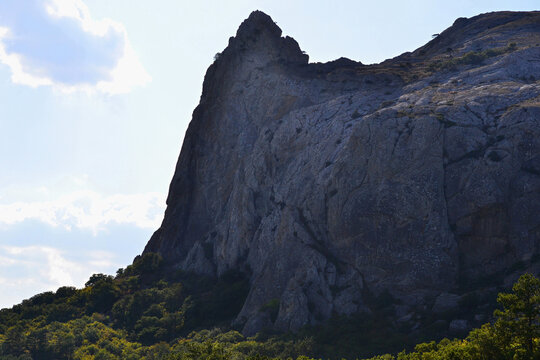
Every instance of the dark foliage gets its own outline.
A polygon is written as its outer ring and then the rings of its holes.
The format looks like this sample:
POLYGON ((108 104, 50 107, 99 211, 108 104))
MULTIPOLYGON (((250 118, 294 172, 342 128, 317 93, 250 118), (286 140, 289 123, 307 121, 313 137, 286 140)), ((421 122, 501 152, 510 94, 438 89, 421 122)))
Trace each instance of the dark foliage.
MULTIPOLYGON (((348 317, 337 317, 320 326, 305 328, 295 334, 262 334, 249 338, 230 328, 231 322, 240 309, 247 295, 248 285, 246 277, 239 273, 230 272, 217 279, 178 272, 172 273, 166 269, 159 254, 145 254, 114 277, 102 274, 93 275, 82 290, 64 286, 56 291, 39 294, 10 309, 0 310, 0 360, 58 359, 258 359, 295 358, 301 360, 309 360, 308 356, 321 356, 325 358, 357 358, 379 352, 398 351, 420 337, 395 328, 387 310, 396 302, 387 292, 366 298, 373 303, 371 315, 359 314, 348 317)), ((429 342, 416 345, 413 352, 377 356, 372 360, 469 359, 537 359, 540 355, 540 281, 533 276, 527 274, 521 277, 509 294, 499 294, 498 301, 502 308, 495 312, 496 321, 471 332, 465 340, 443 340, 439 343, 429 342)), ((273 317, 277 314, 279 302, 276 298, 261 308, 273 317)))

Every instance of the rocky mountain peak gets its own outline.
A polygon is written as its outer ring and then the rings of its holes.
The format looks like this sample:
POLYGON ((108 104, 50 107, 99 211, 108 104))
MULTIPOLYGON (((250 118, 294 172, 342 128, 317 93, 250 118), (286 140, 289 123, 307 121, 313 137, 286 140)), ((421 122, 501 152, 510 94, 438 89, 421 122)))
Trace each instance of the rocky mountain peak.
POLYGON ((461 46, 465 51, 478 50, 478 46, 501 46, 503 41, 507 39, 505 32, 513 30, 519 32, 521 26, 539 29, 540 25, 535 23, 534 19, 539 17, 540 12, 518 12, 504 11, 502 12, 494 12, 483 14, 469 18, 459 18, 455 20, 451 27, 438 34, 434 34, 434 38, 424 46, 416 50, 415 53, 429 56, 433 56, 437 54, 444 54, 455 53, 461 46))
POLYGON ((250 15, 240 26, 235 37, 231 37, 229 41, 229 46, 223 51, 222 55, 229 56, 237 56, 247 58, 253 61, 253 57, 257 57, 259 61, 255 61, 258 65, 270 63, 295 64, 307 64, 309 59, 307 55, 302 52, 297 42, 290 37, 281 37, 282 31, 271 18, 271 17, 260 11, 254 11, 250 15))
POLYGON ((163 223, 148 243, 145 252, 159 252, 173 268, 215 276, 238 270, 249 278, 251 289, 235 323, 248 335, 265 328, 291 330, 323 321, 334 315, 370 311, 381 295, 390 300, 396 319, 411 319, 462 303, 461 299, 485 297, 483 292, 513 281, 516 270, 540 271, 540 125, 540 13, 491 13, 460 21, 417 50, 371 66, 344 59, 324 64, 310 64, 294 39, 281 36, 281 31, 267 14, 253 12, 206 73, 200 105, 194 111, 171 184, 163 223))
POLYGON ((260 77, 255 74, 272 67, 287 68, 291 66, 303 66, 308 64, 309 57, 300 48, 297 42, 291 37, 281 37, 282 31, 270 17, 261 11, 254 11, 240 26, 235 36, 230 38, 228 45, 222 52, 216 54, 215 61, 207 71, 203 85, 202 103, 210 99, 226 96, 225 89, 249 79, 254 85, 260 77))
POLYGON ((263 12, 258 10, 251 13, 247 19, 242 22, 237 31, 236 35, 236 39, 246 41, 255 40, 264 32, 268 33, 272 37, 276 38, 276 39, 281 37, 282 31, 272 19, 272 18, 263 12))

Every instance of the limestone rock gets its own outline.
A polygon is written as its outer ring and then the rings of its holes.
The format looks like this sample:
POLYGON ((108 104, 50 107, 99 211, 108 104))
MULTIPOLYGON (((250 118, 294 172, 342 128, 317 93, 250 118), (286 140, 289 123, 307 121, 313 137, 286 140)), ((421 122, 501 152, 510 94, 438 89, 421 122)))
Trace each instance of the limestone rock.
POLYGON ((452 320, 449 325, 449 331, 454 334, 462 334, 467 332, 470 328, 469 322, 467 320, 459 319, 455 319, 457 320, 452 320))
POLYGON ((294 39, 281 36, 281 31, 269 16, 257 11, 245 20, 206 74, 201 98, 186 134, 169 193, 164 221, 144 250, 161 253, 172 267, 217 276, 235 268, 250 277, 251 290, 236 321, 248 335, 267 327, 279 330, 295 330, 307 324, 316 324, 334 315, 370 310, 367 300, 388 291, 406 310, 426 308, 436 300, 437 308, 449 307, 448 295, 461 283, 495 275, 519 261, 533 261, 539 253, 540 233, 540 13, 500 12, 459 20, 422 48, 369 67, 345 58, 325 64, 311 64, 294 39), (279 311, 275 321, 259 309, 273 299, 279 299, 279 311))
POLYGON ((432 309, 433 313, 443 313, 452 310, 456 309, 459 305, 460 296, 455 294, 445 293, 441 293, 436 299, 432 309))

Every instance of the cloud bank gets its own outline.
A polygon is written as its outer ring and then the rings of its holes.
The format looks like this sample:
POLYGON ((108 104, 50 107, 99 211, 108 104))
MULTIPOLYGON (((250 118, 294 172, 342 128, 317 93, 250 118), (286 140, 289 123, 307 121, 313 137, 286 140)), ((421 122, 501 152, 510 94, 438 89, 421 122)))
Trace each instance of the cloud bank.
POLYGON ((82 287, 92 273, 114 274, 118 268, 123 267, 131 263, 134 257, 141 252, 152 231, 139 229, 133 226, 110 225, 107 232, 101 232, 94 236, 91 232, 75 229, 68 231, 62 228, 55 228, 36 221, 25 221, 0 231, 0 308, 9 307, 40 292, 55 290, 61 286, 71 286, 82 287))
POLYGON ((117 269, 130 264, 135 256, 141 253, 152 233, 159 227, 165 207, 165 194, 154 192, 127 194, 103 194, 93 189, 87 176, 64 175, 45 185, 38 187, 22 184, 0 188, 0 308, 11 306, 40 292, 54 290, 61 286, 83 286, 92 273, 114 274, 117 269))
POLYGON ((61 250, 45 246, 0 246, 0 287, 2 291, 0 298, 0 308, 9 307, 39 292, 56 289, 61 286, 67 286, 80 285, 81 280, 88 275, 87 264, 80 264, 67 260, 61 250))
POLYGON ((119 194, 104 196, 94 191, 88 190, 79 190, 61 196, 55 200, 45 201, 15 202, 8 204, 0 204, 0 228, 30 220, 36 220, 54 227, 61 227, 66 230, 74 228, 89 230, 96 234, 100 231, 106 231, 108 224, 127 224, 146 229, 158 229, 162 218, 165 205, 165 197, 162 193, 119 194))
POLYGON ((109 94, 127 93, 135 86, 144 85, 150 81, 150 77, 139 61, 129 41, 126 30, 122 24, 109 19, 95 20, 91 18, 88 7, 80 0, 1 0, 0 5, 0 61, 9 67, 12 74, 11 78, 14 83, 35 87, 42 86, 52 86, 66 92, 81 91, 91 92, 98 91, 109 94))

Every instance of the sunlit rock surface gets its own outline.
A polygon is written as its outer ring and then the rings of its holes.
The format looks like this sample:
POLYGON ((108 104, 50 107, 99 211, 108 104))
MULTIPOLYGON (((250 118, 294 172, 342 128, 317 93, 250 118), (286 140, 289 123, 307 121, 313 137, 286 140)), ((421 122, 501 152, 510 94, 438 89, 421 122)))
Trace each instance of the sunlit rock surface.
POLYGON ((243 271, 250 279, 251 291, 235 323, 249 334, 265 328, 288 330, 323 321, 333 315, 370 310, 368 299, 387 292, 400 302, 399 312, 456 306, 459 285, 499 274, 514 266, 535 267, 540 239, 540 13, 489 13, 469 19, 460 19, 422 48, 379 64, 367 66, 344 58, 325 64, 311 64, 294 39, 282 36, 279 27, 264 13, 255 11, 245 20, 206 74, 200 103, 194 112, 170 187, 165 218, 144 251, 160 252, 173 267, 218 276, 232 269, 243 271), (280 305, 276 317, 263 310, 272 302, 280 305))

